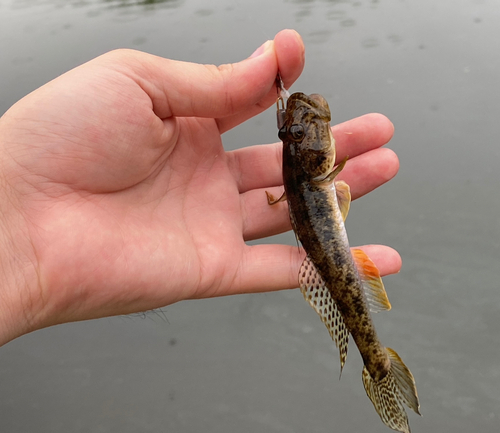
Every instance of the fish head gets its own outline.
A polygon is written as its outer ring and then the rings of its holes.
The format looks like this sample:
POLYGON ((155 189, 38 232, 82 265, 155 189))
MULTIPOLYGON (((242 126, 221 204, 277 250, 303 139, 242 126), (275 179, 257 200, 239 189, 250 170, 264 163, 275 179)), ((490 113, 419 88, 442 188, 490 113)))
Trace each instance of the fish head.
POLYGON ((314 180, 323 180, 332 170, 335 163, 335 143, 329 124, 331 117, 329 106, 325 98, 318 94, 306 95, 302 93, 294 93, 288 98, 283 126, 279 131, 279 138, 283 141, 286 151, 293 156, 294 164, 300 166, 307 176, 314 180))

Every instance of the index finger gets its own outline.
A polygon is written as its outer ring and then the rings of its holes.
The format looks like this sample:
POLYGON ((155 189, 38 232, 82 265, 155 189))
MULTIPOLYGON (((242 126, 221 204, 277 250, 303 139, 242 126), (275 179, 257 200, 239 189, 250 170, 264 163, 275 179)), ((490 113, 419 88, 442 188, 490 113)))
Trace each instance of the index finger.
MULTIPOLYGON (((282 174, 282 142, 268 145, 253 146, 227 152, 229 168, 237 182, 240 193, 255 189, 283 185, 282 174)), ((373 113, 356 118, 332 127, 332 132, 336 141, 337 161, 341 160, 348 154, 350 159, 386 144, 392 137, 394 130, 394 126, 386 116, 373 113)))
POLYGON ((384 115, 377 113, 371 113, 339 124, 332 127, 332 133, 335 140, 336 150, 336 162, 342 161, 347 156, 351 159, 368 151, 381 147, 390 141, 394 133, 394 126, 390 120, 384 115))

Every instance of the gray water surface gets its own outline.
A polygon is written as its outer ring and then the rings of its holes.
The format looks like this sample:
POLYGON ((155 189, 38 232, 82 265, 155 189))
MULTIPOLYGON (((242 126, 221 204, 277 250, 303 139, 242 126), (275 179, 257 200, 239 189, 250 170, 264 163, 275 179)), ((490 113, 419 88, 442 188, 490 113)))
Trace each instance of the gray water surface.
MULTIPOLYGON (((394 122, 397 132, 389 145, 401 159, 401 171, 394 181, 354 203, 346 224, 352 244, 383 243, 396 247, 404 259, 401 273, 384 279, 393 309, 374 318, 383 342, 399 351, 416 378, 424 417, 409 414, 413 432, 497 432, 500 421, 500 291, 498 274, 500 254, 499 143, 500 87, 500 3, 489 1, 442 0, 400 1, 229 1, 12 0, 0 2, 0 113, 29 92, 67 70, 109 50, 125 46, 176 59, 217 64, 240 61, 284 27, 299 30, 306 44, 306 69, 291 91, 322 93, 329 101, 335 123, 370 112, 382 112, 394 122)), ((315 313, 297 290, 180 303, 166 307, 163 314, 112 318, 59 326, 26 335, 0 348, 0 432, 205 432, 362 432, 381 433, 390 431, 380 421, 364 391, 361 379, 361 362, 353 344, 340 382, 338 353, 315 313)), ((223 136, 226 149, 276 141, 275 115, 272 109, 223 136)), ((291 233, 268 240, 295 244, 291 233)))

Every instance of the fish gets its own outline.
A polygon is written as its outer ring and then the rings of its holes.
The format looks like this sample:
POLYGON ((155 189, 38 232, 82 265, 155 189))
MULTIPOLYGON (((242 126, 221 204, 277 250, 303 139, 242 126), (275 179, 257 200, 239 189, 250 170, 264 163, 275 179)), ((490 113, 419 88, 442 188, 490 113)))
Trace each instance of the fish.
POLYGON ((277 117, 279 130, 278 135, 283 143, 283 159, 282 163, 284 192, 278 199, 266 191, 269 206, 287 200, 292 228, 306 255, 299 272, 299 286, 305 299, 321 318, 339 351, 341 373, 346 361, 349 337, 353 339, 363 360, 362 380, 367 394, 383 423, 395 431, 410 433, 410 429, 405 405, 420 415, 420 405, 414 377, 395 350, 381 345, 370 313, 392 309, 377 267, 363 250, 350 247, 344 223, 349 211, 351 199, 349 186, 344 181, 335 179, 347 163, 347 157, 335 167, 336 157, 335 141, 330 127, 331 113, 326 99, 318 94, 293 93, 284 103, 283 92, 278 92, 277 117))

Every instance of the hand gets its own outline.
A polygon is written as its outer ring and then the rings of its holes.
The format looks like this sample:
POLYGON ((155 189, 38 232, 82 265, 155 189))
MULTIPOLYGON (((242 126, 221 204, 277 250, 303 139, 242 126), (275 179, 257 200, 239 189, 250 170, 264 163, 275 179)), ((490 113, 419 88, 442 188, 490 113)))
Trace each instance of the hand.
MULTIPOLYGON (((292 288, 298 285, 298 272, 303 256, 295 246, 275 245, 248 246, 245 242, 291 229, 286 206, 268 206, 264 190, 278 189, 281 184, 281 143, 224 152, 220 134, 268 108, 276 99, 275 78, 278 68, 287 88, 300 76, 304 62, 304 48, 300 38, 294 31, 283 31, 241 63, 217 67, 172 61, 136 51, 120 50, 103 55, 55 79, 18 102, 0 119, 0 275, 2 283, 0 298, 0 344, 32 330, 59 323, 148 310, 186 299, 292 288)), ((353 198, 359 197, 387 181, 398 171, 398 159, 389 149, 378 149, 392 137, 393 125, 382 115, 368 115, 334 127, 340 160, 348 152, 351 158, 341 176, 350 184, 353 198)), ((386 246, 365 247, 383 274, 399 271, 400 255, 386 246)))

